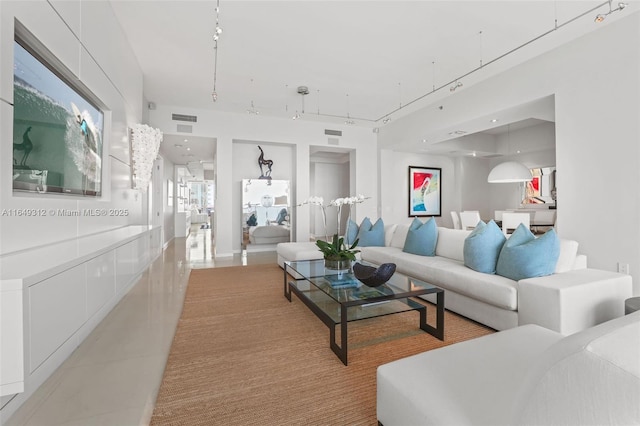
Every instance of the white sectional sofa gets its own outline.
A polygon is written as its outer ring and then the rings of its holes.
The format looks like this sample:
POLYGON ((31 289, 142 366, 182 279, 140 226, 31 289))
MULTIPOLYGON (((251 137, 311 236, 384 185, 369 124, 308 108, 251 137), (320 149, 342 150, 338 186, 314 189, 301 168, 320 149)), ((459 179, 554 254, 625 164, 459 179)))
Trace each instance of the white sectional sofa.
POLYGON ((380 366, 377 371, 377 419, 383 426, 435 425, 640 425, 640 312, 635 312, 566 337, 559 333, 534 325, 527 325, 412 356, 380 366))
MULTIPOLYGON (((409 225, 385 225, 385 247, 360 247, 362 260, 378 265, 390 262, 396 264, 398 272, 433 284, 445 290, 445 308, 498 330, 503 330, 526 324, 536 324, 565 335, 571 334, 624 314, 624 300, 632 295, 632 282, 630 276, 612 272, 587 268, 587 260, 585 256, 577 254, 578 242, 561 239, 560 254, 555 273, 549 276, 525 279, 517 281, 498 275, 477 272, 464 265, 463 251, 464 241, 471 231, 439 228, 435 257, 423 256, 402 252, 409 225)), ((321 259, 322 255, 312 243, 284 243, 278 245, 278 263, 282 266, 285 260, 321 259)))

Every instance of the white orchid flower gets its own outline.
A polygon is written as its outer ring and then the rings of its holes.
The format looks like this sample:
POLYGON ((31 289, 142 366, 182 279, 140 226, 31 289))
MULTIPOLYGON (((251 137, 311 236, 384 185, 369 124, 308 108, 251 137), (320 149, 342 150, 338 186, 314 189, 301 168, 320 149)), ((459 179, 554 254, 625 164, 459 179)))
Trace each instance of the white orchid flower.
POLYGON ((311 203, 317 205, 322 205, 324 204, 324 200, 323 197, 317 196, 313 197, 311 197, 311 203))

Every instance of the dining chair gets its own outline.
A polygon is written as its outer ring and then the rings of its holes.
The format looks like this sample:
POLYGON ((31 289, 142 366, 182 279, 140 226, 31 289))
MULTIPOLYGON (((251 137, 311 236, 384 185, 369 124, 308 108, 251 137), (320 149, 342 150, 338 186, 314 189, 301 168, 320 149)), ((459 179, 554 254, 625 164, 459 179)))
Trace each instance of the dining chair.
POLYGON ((494 213, 494 221, 497 222, 497 223, 502 221, 503 212, 504 213, 509 211, 501 210, 495 210, 494 213))
POLYGON ((462 211, 460 213, 461 229, 468 230, 476 229, 475 228, 480 221, 481 220, 480 216, 479 211, 462 211))
POLYGON ((555 226, 556 216, 556 210, 546 209, 544 210, 536 210, 534 214, 533 221, 532 219, 531 225, 535 230, 536 234, 539 227, 549 228, 555 226))
POLYGON ((450 211, 453 223, 453 229, 462 229, 460 218, 457 211, 450 211))
POLYGON ((502 230, 505 235, 506 236, 510 234, 522 223, 528 228, 530 228, 531 216, 527 213, 520 213, 504 212, 502 216, 502 230))

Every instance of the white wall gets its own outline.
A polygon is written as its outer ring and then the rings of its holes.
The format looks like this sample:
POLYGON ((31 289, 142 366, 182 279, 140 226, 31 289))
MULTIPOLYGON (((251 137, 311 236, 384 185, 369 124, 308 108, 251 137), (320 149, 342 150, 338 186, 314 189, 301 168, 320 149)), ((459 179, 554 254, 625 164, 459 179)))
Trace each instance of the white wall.
POLYGON ((385 224, 399 223, 409 224, 413 219, 408 216, 409 194, 409 166, 442 168, 441 182, 442 204, 441 208, 442 217, 434 217, 439 226, 452 227, 449 211, 459 209, 456 199, 456 189, 459 176, 459 168, 455 159, 443 156, 414 154, 383 149, 380 153, 381 202, 382 211, 381 216, 385 224))
MULTIPOLYGON (((355 220, 360 220, 366 216, 377 217, 377 151, 376 135, 369 129, 345 125, 330 125, 310 121, 281 119, 219 112, 210 110, 201 110, 163 105, 157 105, 157 109, 149 112, 150 124, 168 133, 176 133, 176 122, 171 120, 171 113, 178 112, 198 116, 198 122, 193 124, 193 136, 215 137, 217 141, 215 162, 217 195, 215 220, 216 256, 228 256, 233 254, 237 240, 236 233, 239 226, 239 196, 240 186, 236 183, 235 169, 258 159, 255 153, 248 158, 237 158, 234 154, 234 141, 259 141, 263 149, 270 144, 289 145, 292 151, 292 204, 308 198, 310 194, 309 146, 329 146, 328 138, 324 133, 325 129, 343 130, 343 136, 339 138, 339 147, 355 150, 355 163, 351 171, 355 176, 355 192, 372 197, 358 206, 355 220)), ((293 240, 298 241, 308 241, 310 226, 309 206, 302 206, 293 211, 292 224, 294 228, 293 240)), ((277 171, 278 163, 274 164, 274 178, 280 178, 277 171)), ((264 154, 271 156, 267 149, 264 154)))
POLYGON ((143 208, 146 204, 146 197, 131 189, 129 148, 127 128, 140 120, 142 113, 142 73, 108 2, 79 1, 55 2, 35 1, 0 1, 0 138, 3 142, 0 146, 0 209, 38 209, 47 213, 46 217, 0 216, 0 255, 6 253, 128 225, 146 223, 147 218, 143 216, 143 208), (46 195, 12 193, 12 148, 8 142, 20 136, 13 136, 13 60, 14 18, 18 20, 106 105, 103 162, 103 196, 98 198, 46 195), (87 216, 69 217, 51 216, 50 210, 65 209, 75 211, 98 208, 128 210, 128 216, 87 216))
MULTIPOLYGON (((628 263, 634 280, 635 293, 640 294, 640 199, 635 184, 640 181, 640 119, 640 13, 634 13, 559 48, 476 85, 471 85, 447 98, 445 109, 427 108, 395 121, 380 129, 380 146, 414 138, 426 128, 444 128, 533 100, 555 94, 557 184, 558 188, 558 229, 562 237, 577 240, 580 244, 579 251, 587 255, 590 267, 617 271, 617 262, 628 263), (593 194, 600 194, 605 200, 594 201, 593 194)), ((388 199, 382 197, 382 206, 388 199)))

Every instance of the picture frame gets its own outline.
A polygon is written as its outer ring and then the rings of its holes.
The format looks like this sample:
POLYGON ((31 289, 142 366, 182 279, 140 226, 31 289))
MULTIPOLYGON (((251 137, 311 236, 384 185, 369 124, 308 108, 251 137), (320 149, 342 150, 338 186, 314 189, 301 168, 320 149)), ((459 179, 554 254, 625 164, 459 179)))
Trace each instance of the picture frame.
POLYGON ((427 167, 409 166, 408 170, 409 174, 408 187, 408 217, 440 217, 442 214, 442 198, 441 187, 442 169, 434 167, 427 167))

